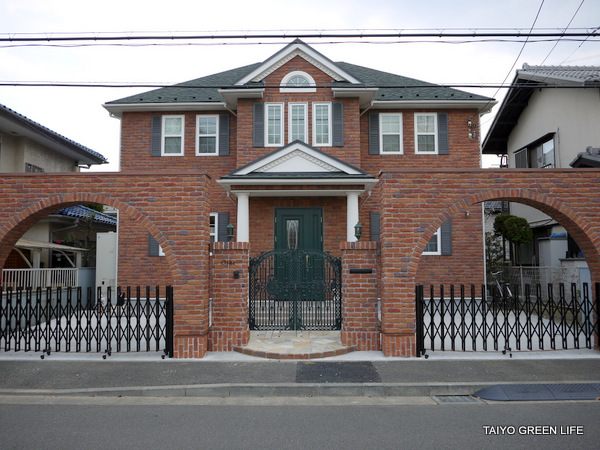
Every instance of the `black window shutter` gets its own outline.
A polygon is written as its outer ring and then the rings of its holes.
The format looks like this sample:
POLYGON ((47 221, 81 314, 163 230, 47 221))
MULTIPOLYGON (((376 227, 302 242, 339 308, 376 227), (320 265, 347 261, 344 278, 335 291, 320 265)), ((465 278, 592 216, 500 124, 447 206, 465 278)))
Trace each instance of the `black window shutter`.
POLYGON ((227 240, 227 226, 229 223, 229 213, 225 212, 227 213, 218 213, 218 233, 217 240, 220 242, 226 242, 227 240))
POLYGON ((378 212, 371 212, 370 215, 370 240, 373 241, 380 241, 380 213, 378 212))
POLYGON ((376 155, 380 153, 379 146, 379 113, 369 113, 369 154, 376 155))
POLYGON ((148 251, 148 255, 151 256, 159 256, 159 245, 155 238, 150 234, 149 233, 148 251))
POLYGON ((438 129, 438 154, 446 155, 449 154, 449 148, 448 125, 448 113, 437 113, 438 129))
POLYGON ((158 115, 152 116, 151 133, 151 156, 161 156, 161 150, 162 128, 162 116, 158 115))
POLYGON ((219 117, 219 145, 218 154, 221 156, 229 156, 230 152, 230 147, 229 136, 230 132, 229 121, 229 115, 225 114, 221 114, 219 117))
POLYGON ((441 255, 452 255, 452 230, 451 219, 449 219, 441 225, 441 255))
POLYGON ((264 147, 264 103, 255 103, 253 109, 253 147, 264 147))
POLYGON ((333 146, 340 147, 344 145, 344 131, 343 108, 343 102, 333 102, 332 107, 332 128, 333 146))

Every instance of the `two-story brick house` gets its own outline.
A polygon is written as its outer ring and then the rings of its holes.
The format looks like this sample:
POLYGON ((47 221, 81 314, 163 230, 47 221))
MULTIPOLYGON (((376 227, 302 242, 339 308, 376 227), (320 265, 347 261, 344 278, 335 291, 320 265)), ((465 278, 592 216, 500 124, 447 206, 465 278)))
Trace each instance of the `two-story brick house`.
MULTIPOLYGON (((348 63, 332 61, 298 39, 262 62, 106 103, 104 107, 121 121, 121 171, 201 170, 211 174, 211 241, 227 241, 228 225, 233 225, 235 240, 250 243, 251 257, 276 248, 312 248, 340 255, 340 243, 356 240, 355 225, 362 224, 362 240, 379 241, 379 204, 374 189, 382 168, 480 168, 479 116, 489 111, 495 102, 489 98, 348 63)), ((428 284, 464 282, 484 283, 484 255, 481 206, 477 205, 446 221, 427 245, 419 271, 419 281, 428 284)), ((170 284, 168 267, 156 242, 126 218, 119 223, 119 285, 170 284)), ((398 216, 397 226, 402 228, 402 217, 398 216)))

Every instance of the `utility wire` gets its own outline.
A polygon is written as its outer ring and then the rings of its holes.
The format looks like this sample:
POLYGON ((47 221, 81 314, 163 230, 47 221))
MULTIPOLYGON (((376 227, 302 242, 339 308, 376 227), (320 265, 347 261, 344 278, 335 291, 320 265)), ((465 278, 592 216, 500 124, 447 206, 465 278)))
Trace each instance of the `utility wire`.
MULTIPOLYGON (((585 1, 586 0, 582 0, 577 9, 571 18, 565 29, 565 31, 567 30, 584 3, 585 1)), ((541 63, 539 65, 543 65, 550 55, 554 50, 557 46, 561 39, 558 39, 552 48, 541 63)))
POLYGON ((22 37, 15 34, 0 34, 0 42, 23 43, 43 42, 47 43, 54 42, 80 42, 91 41, 95 42, 118 41, 148 41, 217 40, 280 39, 296 38, 300 39, 361 38, 396 38, 400 39, 413 38, 516 38, 528 40, 530 38, 554 38, 573 37, 583 38, 597 36, 597 31, 564 32, 559 30, 553 31, 533 32, 533 26, 528 32, 516 31, 504 32, 482 32, 477 30, 462 32, 449 32, 441 30, 436 32, 405 32, 401 31, 393 32, 372 32, 350 33, 323 32, 307 33, 282 33, 222 34, 187 34, 181 35, 177 34, 165 35, 156 34, 150 35, 108 35, 93 33, 76 36, 68 35, 55 35, 51 33, 43 35, 22 37))

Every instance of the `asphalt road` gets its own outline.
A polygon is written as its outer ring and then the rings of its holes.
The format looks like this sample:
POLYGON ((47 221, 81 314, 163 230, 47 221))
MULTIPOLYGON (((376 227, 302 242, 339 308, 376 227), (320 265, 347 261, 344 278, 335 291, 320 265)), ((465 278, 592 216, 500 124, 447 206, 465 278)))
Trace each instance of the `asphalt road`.
POLYGON ((486 403, 479 401, 464 403, 439 403, 430 397, 373 399, 365 398, 289 398, 267 399, 256 398, 224 399, 155 398, 23 397, 0 397, 0 447, 4 449, 79 449, 84 448, 155 449, 208 448, 212 449, 303 448, 309 449, 488 448, 535 449, 596 448, 600 437, 600 401, 568 402, 486 403))

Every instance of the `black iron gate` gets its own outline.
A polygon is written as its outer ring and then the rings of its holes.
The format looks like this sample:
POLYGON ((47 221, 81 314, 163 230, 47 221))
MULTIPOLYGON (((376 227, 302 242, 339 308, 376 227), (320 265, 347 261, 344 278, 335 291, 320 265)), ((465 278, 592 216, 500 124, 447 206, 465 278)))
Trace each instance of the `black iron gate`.
POLYGON ((550 283, 545 290, 539 285, 532 288, 527 284, 522 292, 519 286, 506 286, 500 289, 483 286, 479 289, 472 285, 467 289, 461 285, 458 293, 452 285, 449 289, 430 287, 428 294, 422 285, 416 287, 417 352, 419 356, 429 350, 452 351, 482 351, 492 350, 505 352, 524 350, 543 350, 595 348, 600 331, 600 322, 598 318, 600 311, 600 283, 595 283, 595 299, 591 288, 584 283, 580 292, 574 283, 567 289, 561 283, 556 291, 550 283))
POLYGON ((250 329, 262 330, 341 330, 342 315, 341 310, 341 260, 325 252, 317 250, 297 250, 283 249, 263 253, 251 260, 249 270, 250 279, 249 294, 249 319, 250 329))
POLYGON ((106 298, 100 297, 100 290, 96 293, 90 288, 84 289, 80 287, 51 289, 11 288, 4 290, 0 287, 0 349, 7 351, 32 351, 47 354, 51 352, 105 352, 104 358, 114 352, 164 351, 165 356, 173 357, 173 287, 168 285, 163 293, 158 286, 154 290, 147 286, 144 293, 138 286, 133 293, 129 287, 124 290, 118 289, 113 296, 109 287, 106 292, 106 298))

